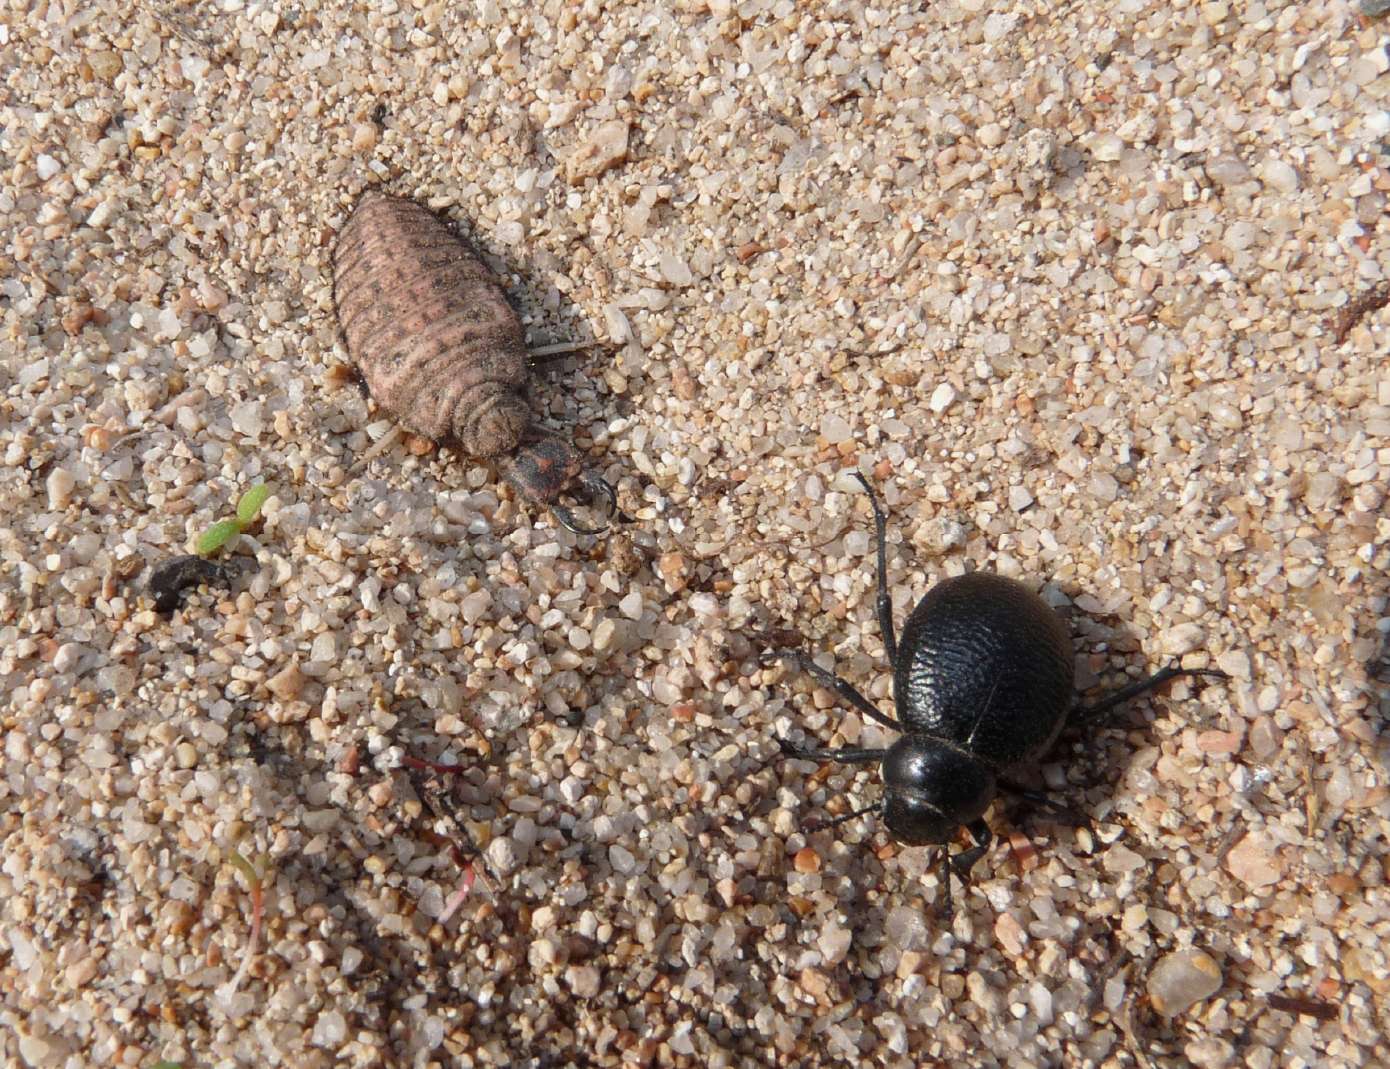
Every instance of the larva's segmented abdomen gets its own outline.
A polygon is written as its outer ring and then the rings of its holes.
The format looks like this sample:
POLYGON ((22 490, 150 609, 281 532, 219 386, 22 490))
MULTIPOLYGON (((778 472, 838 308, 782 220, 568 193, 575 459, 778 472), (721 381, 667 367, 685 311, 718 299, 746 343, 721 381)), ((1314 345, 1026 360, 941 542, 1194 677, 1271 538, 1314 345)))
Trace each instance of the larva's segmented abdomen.
POLYGON ((523 329, 497 280, 480 258, 432 213, 409 199, 370 193, 361 200, 341 232, 334 256, 334 295, 347 347, 376 402, 410 431, 435 439, 454 437, 472 455, 489 456, 513 451, 530 421, 524 394, 527 366, 523 329))

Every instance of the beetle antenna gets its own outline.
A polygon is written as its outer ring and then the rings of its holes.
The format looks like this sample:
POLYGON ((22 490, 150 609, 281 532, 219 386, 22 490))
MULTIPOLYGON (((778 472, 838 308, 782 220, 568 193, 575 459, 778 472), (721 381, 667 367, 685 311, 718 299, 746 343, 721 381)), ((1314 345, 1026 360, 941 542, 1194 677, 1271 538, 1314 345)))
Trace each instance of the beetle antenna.
POLYGON ((879 801, 842 815, 825 820, 808 822, 803 825, 802 830, 805 834, 810 834, 837 826, 866 813, 883 808, 885 802, 879 801))

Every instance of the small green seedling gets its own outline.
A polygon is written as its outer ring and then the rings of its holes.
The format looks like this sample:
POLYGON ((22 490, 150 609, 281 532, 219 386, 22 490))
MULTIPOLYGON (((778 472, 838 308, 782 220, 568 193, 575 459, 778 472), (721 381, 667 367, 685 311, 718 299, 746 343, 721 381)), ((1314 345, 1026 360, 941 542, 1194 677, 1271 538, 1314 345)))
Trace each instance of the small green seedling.
POLYGON ((237 992, 259 948, 264 912, 264 900, 263 883, 269 872, 269 859, 263 855, 255 866, 238 851, 232 850, 229 860, 247 882, 250 893, 252 910, 249 939, 239 967, 227 986, 228 993, 237 992))
POLYGON ((269 488, 263 483, 257 483, 243 494, 237 504, 235 518, 216 522, 201 535, 196 544, 196 553, 200 556, 208 556, 221 548, 235 536, 252 525, 270 494, 269 488))

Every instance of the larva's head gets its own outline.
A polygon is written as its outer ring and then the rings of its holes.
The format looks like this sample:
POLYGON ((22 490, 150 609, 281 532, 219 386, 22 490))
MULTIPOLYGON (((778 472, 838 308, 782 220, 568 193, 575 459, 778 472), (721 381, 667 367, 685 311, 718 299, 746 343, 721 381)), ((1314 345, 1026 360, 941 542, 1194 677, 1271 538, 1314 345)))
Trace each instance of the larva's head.
POLYGON ((607 524, 596 528, 587 528, 577 524, 569 508, 558 502, 561 494, 577 491, 591 503, 603 496, 609 519, 616 513, 616 498, 612 487, 602 478, 584 470, 580 455, 569 441, 554 435, 542 434, 522 442, 503 465, 504 478, 525 498, 533 503, 546 506, 567 529, 580 534, 598 534, 607 529, 607 524))
POLYGON ((530 421, 530 411, 524 396, 511 387, 498 383, 484 383, 468 396, 467 403, 457 404, 453 416, 453 433, 465 453, 477 457, 490 457, 511 452, 521 440, 530 421))

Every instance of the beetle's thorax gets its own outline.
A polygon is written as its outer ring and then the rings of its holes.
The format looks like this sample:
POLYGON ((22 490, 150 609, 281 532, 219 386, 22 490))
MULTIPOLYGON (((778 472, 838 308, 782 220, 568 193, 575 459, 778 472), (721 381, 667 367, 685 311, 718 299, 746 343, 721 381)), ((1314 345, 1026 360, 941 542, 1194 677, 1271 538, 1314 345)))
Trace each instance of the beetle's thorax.
POLYGON ((884 819, 894 837, 910 846, 946 842, 958 827, 981 817, 994 797, 996 786, 994 773, 990 768, 956 746, 920 733, 901 736, 890 748, 882 764, 885 798, 884 819))

